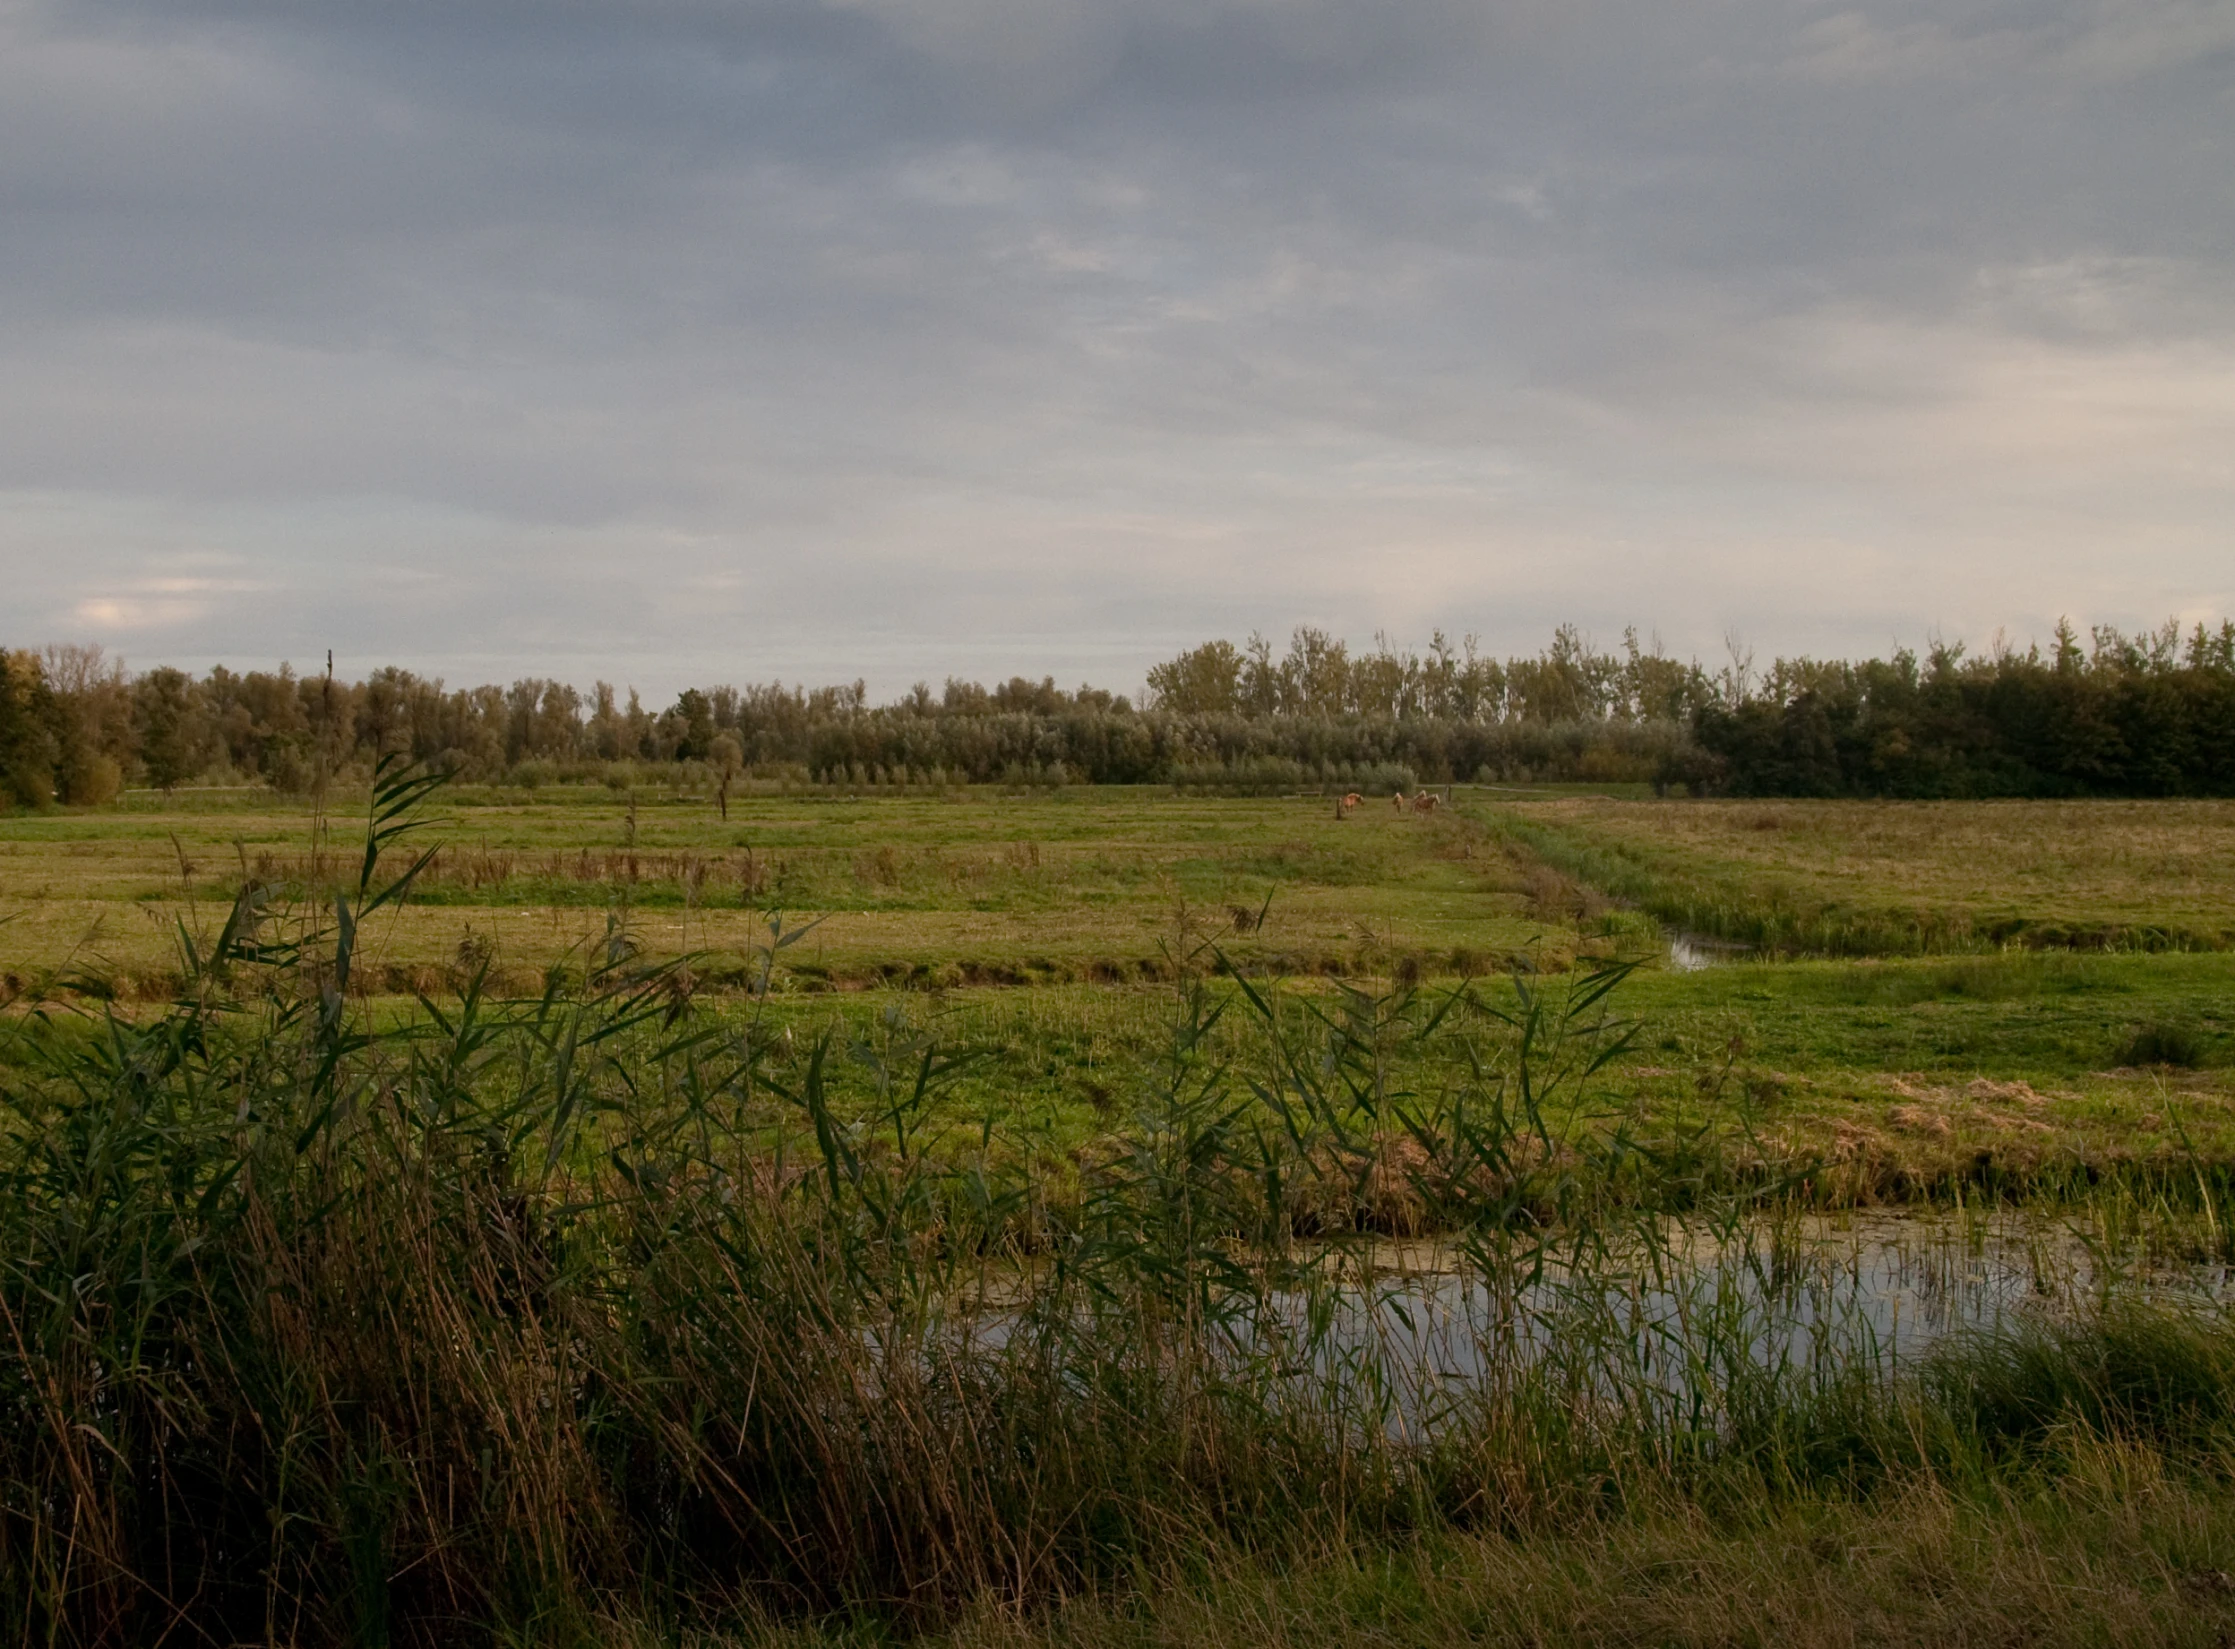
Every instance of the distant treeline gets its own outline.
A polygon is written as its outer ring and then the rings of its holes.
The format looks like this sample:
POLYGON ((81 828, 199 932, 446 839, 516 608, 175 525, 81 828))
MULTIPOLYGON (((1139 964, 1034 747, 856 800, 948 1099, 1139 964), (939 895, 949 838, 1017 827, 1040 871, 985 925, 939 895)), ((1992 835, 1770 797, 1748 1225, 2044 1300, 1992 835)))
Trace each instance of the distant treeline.
POLYGON ((1862 662, 1781 660, 1756 683, 1743 668, 1726 672, 1728 691, 1699 705, 1692 720, 1702 780, 1718 789, 1741 795, 1943 797, 2235 795, 2235 622, 2183 631, 2170 624, 2132 637, 2098 627, 2085 647, 2070 625, 2060 625, 2050 650, 1997 648, 1973 658, 1957 645, 1862 662))
POLYGON ((1064 691, 1051 679, 919 684, 895 703, 871 705, 863 685, 812 688, 771 684, 686 690, 665 709, 649 710, 634 692, 537 678, 459 689, 391 667, 357 680, 219 668, 200 678, 169 667, 132 674, 94 648, 60 647, 0 654, 0 768, 17 802, 103 803, 126 787, 260 782, 293 793, 368 771, 381 754, 398 751, 480 781, 704 782, 722 774, 828 785, 1165 782, 1211 787, 1382 786, 1469 778, 1645 780, 1682 761, 1689 744, 1686 717, 1712 685, 1694 667, 1642 652, 1599 653, 1565 628, 1541 656, 1496 662, 1436 640, 1426 657, 1384 648, 1355 657, 1326 633, 1300 629, 1284 657, 1264 645, 1208 644, 1152 671, 1147 704, 1089 686, 1064 691))
POLYGON ((1381 644, 1357 655, 1323 630, 1299 629, 1281 655, 1262 640, 1206 643, 1150 670, 1145 701, 1050 680, 918 685, 894 704, 870 705, 863 684, 813 689, 779 684, 687 690, 658 712, 603 682, 588 691, 541 677, 461 689, 390 667, 359 680, 219 668, 200 678, 166 666, 133 674, 92 647, 0 651, 0 794, 18 805, 103 804, 127 786, 258 783, 297 793, 360 777, 392 751, 486 782, 704 783, 743 778, 841 785, 1145 783, 1262 790, 1332 784, 1376 790, 1422 782, 1646 782, 1700 793, 1921 796, 2235 793, 2235 624, 2216 631, 2095 632, 2087 649, 2061 627, 2053 651, 1965 656, 1958 646, 1860 663, 1783 660, 1759 676, 1737 658, 1716 672, 1642 648, 1632 632, 1618 651, 1599 651, 1566 626, 1539 655, 1497 660, 1436 635, 1425 655, 1381 644))

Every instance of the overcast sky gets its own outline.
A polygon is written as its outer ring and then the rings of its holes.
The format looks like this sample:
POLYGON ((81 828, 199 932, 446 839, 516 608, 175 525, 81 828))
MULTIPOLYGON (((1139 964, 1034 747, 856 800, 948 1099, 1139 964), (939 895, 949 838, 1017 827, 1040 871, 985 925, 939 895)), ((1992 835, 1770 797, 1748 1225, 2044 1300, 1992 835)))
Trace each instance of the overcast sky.
POLYGON ((1362 642, 1476 632, 1493 651, 1533 648, 1563 619, 1611 643, 1628 623, 1715 663, 1730 631, 1770 652, 1881 652, 1896 642, 2235 613, 2235 0, 1870 1, 1699 0, 0 0, 0 643, 92 640, 145 664, 402 663, 461 682, 535 672, 670 691, 690 681, 866 678, 881 697, 920 677, 1044 673, 1125 688, 1181 644, 1315 622, 1362 642))

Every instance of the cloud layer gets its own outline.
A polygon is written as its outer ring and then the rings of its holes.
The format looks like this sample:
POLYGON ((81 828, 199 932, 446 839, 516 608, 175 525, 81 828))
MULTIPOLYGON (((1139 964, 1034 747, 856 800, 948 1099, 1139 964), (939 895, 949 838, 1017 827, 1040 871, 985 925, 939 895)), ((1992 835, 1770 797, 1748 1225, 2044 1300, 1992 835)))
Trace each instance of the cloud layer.
POLYGON ((2235 7, 2199 0, 1820 6, 1775 0, 1469 5, 1453 0, 106 0, 0 0, 0 557, 9 567, 9 641, 99 639, 138 661, 402 660, 460 678, 535 670, 672 688, 685 680, 1049 672, 1124 686, 1177 643, 1304 621, 1418 639, 1433 624, 1525 647, 1557 620, 1657 629, 1679 651, 1713 651, 1734 627, 1766 647, 1879 650, 1896 638, 2235 610, 2235 7))

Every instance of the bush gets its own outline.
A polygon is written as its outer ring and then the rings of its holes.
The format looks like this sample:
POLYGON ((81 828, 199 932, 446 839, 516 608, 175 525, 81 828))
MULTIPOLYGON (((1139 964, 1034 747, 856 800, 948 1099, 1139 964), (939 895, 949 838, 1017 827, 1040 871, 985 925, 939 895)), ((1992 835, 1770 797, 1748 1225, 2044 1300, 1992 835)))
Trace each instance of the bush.
POLYGON ((1299 762, 1279 756, 1255 756, 1232 762, 1205 762, 1174 765, 1169 778, 1175 787, 1183 790, 1232 792, 1248 794, 1264 794, 1294 791, 1316 781, 1299 762))
POLYGON ((312 789, 316 780, 315 765, 296 740, 276 741, 264 754, 263 774, 268 784, 278 793, 290 795, 305 794, 312 789))
POLYGON ((2201 1039, 2193 1028, 2167 1023, 2151 1023, 2138 1028, 2118 1055, 2118 1063, 2129 1066, 2162 1066, 2180 1068, 2193 1068, 2203 1063, 2203 1049, 2201 1039))
POLYGON ((1379 799, 1397 791, 1410 792, 1417 786, 1418 779, 1414 769, 1403 764, 1379 763, 1359 767, 1355 770, 1348 787, 1370 798, 1379 799))
POLYGON ((123 777, 120 765, 112 758, 102 754, 82 753, 70 762, 63 775, 63 799, 73 806, 104 806, 116 801, 122 790, 123 777))
POLYGON ((0 798, 15 805, 35 809, 43 809, 53 802, 52 786, 47 772, 41 765, 30 762, 19 762, 10 766, 0 778, 0 798))

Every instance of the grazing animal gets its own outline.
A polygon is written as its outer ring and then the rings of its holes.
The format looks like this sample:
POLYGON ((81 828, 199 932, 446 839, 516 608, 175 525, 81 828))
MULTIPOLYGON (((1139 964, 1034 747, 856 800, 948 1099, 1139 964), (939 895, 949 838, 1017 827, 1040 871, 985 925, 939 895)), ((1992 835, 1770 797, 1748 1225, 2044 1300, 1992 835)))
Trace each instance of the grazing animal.
POLYGON ((1400 789, 1393 794, 1393 806, 1398 813, 1403 813, 1407 806, 1407 800, 1404 792, 1400 789))
POLYGON ((1417 813, 1429 813, 1435 811, 1441 804, 1441 797, 1430 791, 1423 790, 1412 800, 1411 807, 1417 813))
POLYGON ((1362 805, 1363 797, 1358 793, 1348 793, 1341 798, 1338 804, 1338 816, 1345 816, 1362 805))

